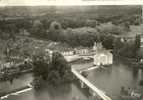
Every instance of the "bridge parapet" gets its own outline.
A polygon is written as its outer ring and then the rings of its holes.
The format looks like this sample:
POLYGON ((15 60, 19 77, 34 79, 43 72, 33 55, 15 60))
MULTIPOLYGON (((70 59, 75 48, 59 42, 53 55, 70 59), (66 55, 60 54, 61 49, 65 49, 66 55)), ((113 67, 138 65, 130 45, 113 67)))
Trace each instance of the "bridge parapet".
POLYGON ((102 100, 113 100, 111 98, 106 95, 105 94, 105 93, 92 84, 92 83, 80 74, 76 69, 72 68, 71 70, 74 75, 82 82, 87 86, 90 88, 88 89, 92 89, 90 90, 94 92, 92 93, 94 97, 94 95, 95 93, 95 96, 99 96, 102 100))

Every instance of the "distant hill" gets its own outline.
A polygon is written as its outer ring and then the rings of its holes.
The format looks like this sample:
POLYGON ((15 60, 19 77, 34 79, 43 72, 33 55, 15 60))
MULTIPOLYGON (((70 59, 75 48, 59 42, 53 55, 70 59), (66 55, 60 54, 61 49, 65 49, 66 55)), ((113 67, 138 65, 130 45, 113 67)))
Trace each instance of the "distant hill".
POLYGON ((76 17, 80 15, 80 16, 85 17, 93 17, 93 18, 101 16, 102 17, 109 16, 126 15, 130 15, 137 14, 141 15, 141 6, 135 5, 137 6, 129 6, 125 5, 119 6, 119 5, 117 6, 113 5, 115 6, 110 5, 112 6, 12 6, 4 7, 0 7, 0 18, 7 17, 27 17, 47 16, 53 14, 55 15, 68 16, 76 17))

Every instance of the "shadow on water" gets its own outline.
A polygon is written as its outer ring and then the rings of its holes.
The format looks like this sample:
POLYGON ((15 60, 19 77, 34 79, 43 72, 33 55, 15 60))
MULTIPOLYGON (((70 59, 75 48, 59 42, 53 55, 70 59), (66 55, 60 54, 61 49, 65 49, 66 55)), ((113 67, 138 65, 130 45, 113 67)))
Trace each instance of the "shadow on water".
POLYGON ((75 81, 74 83, 75 85, 80 91, 82 93, 87 97, 91 96, 91 94, 89 92, 89 88, 85 87, 86 88, 81 88, 81 85, 79 81, 75 81))
POLYGON ((91 96, 89 92, 89 89, 87 88, 81 88, 79 81, 74 81, 70 84, 64 84, 59 86, 53 87, 54 86, 49 86, 47 85, 46 87, 42 88, 41 89, 37 91, 35 89, 34 94, 36 98, 36 100, 43 100, 43 98, 45 99, 46 97, 50 98, 45 100, 62 100, 63 100, 64 97, 64 100, 70 100, 74 100, 74 97, 80 98, 80 100, 88 100, 86 99, 90 97, 88 96, 91 96), (82 96, 83 95, 85 96, 82 96))
POLYGON ((38 96, 39 95, 43 95, 41 94, 46 93, 51 97, 53 97, 65 95, 69 94, 71 91, 71 85, 69 84, 62 84, 64 85, 57 86, 45 85, 44 87, 37 90, 35 90, 34 95, 38 96))
POLYGON ((135 69, 134 67, 133 71, 133 75, 132 73, 134 80, 138 80, 139 74, 139 69, 135 69))

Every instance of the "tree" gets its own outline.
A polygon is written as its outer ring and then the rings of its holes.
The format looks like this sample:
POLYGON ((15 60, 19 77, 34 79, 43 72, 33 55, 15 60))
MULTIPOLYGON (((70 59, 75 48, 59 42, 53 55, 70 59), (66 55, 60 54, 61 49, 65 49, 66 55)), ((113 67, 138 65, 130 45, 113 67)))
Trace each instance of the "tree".
POLYGON ((70 72, 70 67, 68 63, 65 59, 60 53, 56 52, 54 52, 52 56, 52 62, 51 63, 53 71, 58 71, 59 74, 62 79, 66 73, 66 72, 70 72))
POLYGON ((42 57, 38 57, 34 60, 33 64, 34 66, 33 70, 34 74, 34 77, 39 77, 39 76, 43 78, 45 81, 46 79, 48 74, 48 70, 49 64, 45 62, 43 58, 42 57))
POLYGON ((97 28, 100 33, 104 35, 112 34, 113 35, 119 35, 123 33, 124 33, 125 29, 124 31, 123 27, 115 25, 110 22, 106 23, 104 23, 99 25, 97 28))
POLYGON ((33 23, 33 25, 31 29, 31 34, 37 37, 45 37, 46 33, 46 31, 43 26, 43 25, 40 20, 35 20, 33 23))
POLYGON ((136 51, 140 48, 141 42, 141 36, 140 35, 136 35, 135 39, 134 48, 135 46, 135 51, 136 51))
POLYGON ((134 43, 131 41, 123 44, 125 45, 120 49, 119 54, 119 55, 130 58, 134 58, 136 54, 135 55, 134 48, 134 43))
POLYGON ((86 27, 82 27, 84 28, 78 28, 74 29, 68 28, 63 32, 62 37, 64 38, 60 38, 64 40, 64 42, 65 42, 74 47, 77 46, 82 46, 89 47, 93 46, 94 43, 97 39, 98 34, 97 36, 98 32, 97 31, 95 28, 86 27))
POLYGON ((123 48, 124 44, 125 43, 121 41, 121 38, 115 38, 113 42, 114 52, 114 53, 118 55, 121 48, 123 48))
POLYGON ((49 39, 56 41, 59 41, 61 33, 62 33, 62 29, 61 24, 55 21, 51 23, 49 28, 49 32, 48 35, 49 39))
POLYGON ((101 39, 103 47, 107 49, 113 49, 114 37, 111 35, 102 35, 102 39, 101 39))
POLYGON ((134 42, 134 43, 133 47, 134 45, 133 51, 135 55, 136 58, 139 59, 138 53, 140 50, 141 40, 141 36, 140 35, 136 35, 134 42))
MULTIPOLYGON (((42 56, 35 57, 33 64, 34 66, 33 70, 34 76, 36 80, 33 81, 36 82, 40 82, 39 79, 41 80, 41 79, 46 81, 51 85, 59 85, 61 83, 65 82, 70 81, 72 77, 71 78, 71 74, 72 76, 70 66, 68 63, 60 53, 56 52, 55 51, 52 55, 51 62, 45 60, 45 58, 44 60, 42 56), (39 81, 36 81, 37 80, 39 81)), ((40 83, 36 83, 37 86, 37 84, 39 85, 40 83)), ((42 80, 41 82, 43 82, 42 80)))
POLYGON ((5 31, 8 35, 9 33, 9 38, 13 39, 14 41, 15 39, 15 37, 18 30, 15 24, 13 23, 11 24, 9 24, 5 25, 4 29, 4 33, 5 31))

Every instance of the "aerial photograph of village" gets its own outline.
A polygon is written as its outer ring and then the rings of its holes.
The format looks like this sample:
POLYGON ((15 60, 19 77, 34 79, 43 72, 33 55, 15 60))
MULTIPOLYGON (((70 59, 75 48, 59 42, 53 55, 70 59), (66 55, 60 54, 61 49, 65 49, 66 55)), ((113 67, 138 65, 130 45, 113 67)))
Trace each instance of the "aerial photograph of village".
POLYGON ((143 100, 143 5, 97 5, 91 6, 0 6, 0 100, 143 100))

